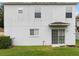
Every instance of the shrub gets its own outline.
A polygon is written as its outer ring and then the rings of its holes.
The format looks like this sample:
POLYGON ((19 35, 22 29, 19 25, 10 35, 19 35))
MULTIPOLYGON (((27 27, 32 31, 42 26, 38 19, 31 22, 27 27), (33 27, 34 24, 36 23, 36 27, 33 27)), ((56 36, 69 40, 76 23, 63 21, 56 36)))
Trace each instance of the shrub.
POLYGON ((0 49, 4 49, 8 48, 12 46, 12 41, 10 37, 11 36, 1 36, 0 39, 0 49))

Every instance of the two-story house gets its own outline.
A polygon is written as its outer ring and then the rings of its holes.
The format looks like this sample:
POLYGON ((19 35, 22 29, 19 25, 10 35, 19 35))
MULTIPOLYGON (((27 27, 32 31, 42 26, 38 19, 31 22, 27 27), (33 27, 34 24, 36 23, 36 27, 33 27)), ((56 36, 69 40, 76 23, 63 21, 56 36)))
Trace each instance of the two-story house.
POLYGON ((75 7, 76 3, 64 2, 8 2, 4 3, 4 33, 12 38, 14 38, 13 41, 13 45, 24 46, 24 45, 26 46, 41 45, 50 45, 54 46, 69 45, 75 45, 75 14, 76 16, 75 12, 76 14, 75 7))

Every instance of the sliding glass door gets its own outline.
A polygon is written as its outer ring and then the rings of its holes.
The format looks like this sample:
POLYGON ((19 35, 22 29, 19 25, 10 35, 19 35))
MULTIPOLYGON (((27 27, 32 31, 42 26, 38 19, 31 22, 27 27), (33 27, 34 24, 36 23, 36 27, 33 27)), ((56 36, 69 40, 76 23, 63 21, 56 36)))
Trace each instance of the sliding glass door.
POLYGON ((64 44, 65 38, 65 29, 52 29, 52 44, 64 44))

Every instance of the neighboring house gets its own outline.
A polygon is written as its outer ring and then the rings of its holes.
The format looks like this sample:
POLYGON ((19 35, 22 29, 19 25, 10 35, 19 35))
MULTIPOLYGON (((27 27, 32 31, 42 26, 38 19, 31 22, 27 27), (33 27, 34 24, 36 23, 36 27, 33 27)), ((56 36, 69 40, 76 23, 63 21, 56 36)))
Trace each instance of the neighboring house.
POLYGON ((4 3, 4 33, 12 38, 13 38, 13 45, 24 46, 24 45, 26 46, 41 45, 50 45, 54 46, 69 45, 75 45, 75 38, 76 40, 75 35, 76 35, 75 32, 75 15, 76 17, 75 7, 76 3, 64 2, 6 2, 8 3, 4 3))
POLYGON ((77 16, 76 19, 76 39, 79 39, 79 16, 77 16))

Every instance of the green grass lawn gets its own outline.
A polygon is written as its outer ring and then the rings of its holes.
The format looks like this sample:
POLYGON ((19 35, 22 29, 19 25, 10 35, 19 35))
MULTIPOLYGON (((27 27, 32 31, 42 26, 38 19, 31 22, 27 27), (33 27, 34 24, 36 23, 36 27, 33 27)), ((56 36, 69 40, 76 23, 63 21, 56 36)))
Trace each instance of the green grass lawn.
MULTIPOLYGON (((18 46, 8 49, 0 49, 0 56, 79 56, 79 47, 57 47, 45 46, 18 46)), ((79 40, 77 40, 77 46, 79 45, 79 40)))

